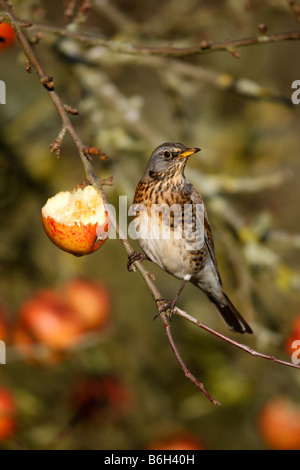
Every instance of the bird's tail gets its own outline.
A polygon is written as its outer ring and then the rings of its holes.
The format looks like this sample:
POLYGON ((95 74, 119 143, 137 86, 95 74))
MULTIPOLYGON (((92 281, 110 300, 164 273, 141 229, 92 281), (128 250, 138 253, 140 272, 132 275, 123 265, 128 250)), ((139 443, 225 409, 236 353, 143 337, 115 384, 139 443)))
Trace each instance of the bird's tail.
POLYGON ((227 325, 232 331, 242 333, 248 333, 252 334, 253 332, 251 328, 234 306, 230 300, 224 292, 224 303, 221 303, 214 299, 210 297, 210 299, 216 306, 220 314, 227 325))

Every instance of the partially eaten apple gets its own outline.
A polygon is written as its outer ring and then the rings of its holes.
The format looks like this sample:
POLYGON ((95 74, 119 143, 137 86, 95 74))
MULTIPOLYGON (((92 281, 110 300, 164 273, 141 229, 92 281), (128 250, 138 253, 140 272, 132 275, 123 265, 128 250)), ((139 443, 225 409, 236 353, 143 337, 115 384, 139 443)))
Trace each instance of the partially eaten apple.
POLYGON ((92 253, 99 249, 103 244, 108 236, 110 225, 108 214, 103 200, 99 192, 94 186, 89 185, 84 187, 77 187, 69 191, 59 192, 53 197, 48 199, 47 203, 42 207, 42 223, 47 235, 54 244, 63 250, 76 256, 80 256, 92 253))

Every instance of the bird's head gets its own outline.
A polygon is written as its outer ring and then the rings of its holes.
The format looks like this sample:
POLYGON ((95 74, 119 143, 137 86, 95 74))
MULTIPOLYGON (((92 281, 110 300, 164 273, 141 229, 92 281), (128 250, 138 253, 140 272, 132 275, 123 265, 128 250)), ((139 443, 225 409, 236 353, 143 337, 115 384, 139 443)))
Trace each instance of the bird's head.
POLYGON ((155 149, 152 154, 148 162, 147 168, 144 176, 152 178, 153 177, 161 177, 168 174, 182 174, 184 170, 186 162, 188 157, 200 151, 200 148, 193 147, 189 148, 184 145, 180 143, 172 143, 168 142, 162 144, 155 149))

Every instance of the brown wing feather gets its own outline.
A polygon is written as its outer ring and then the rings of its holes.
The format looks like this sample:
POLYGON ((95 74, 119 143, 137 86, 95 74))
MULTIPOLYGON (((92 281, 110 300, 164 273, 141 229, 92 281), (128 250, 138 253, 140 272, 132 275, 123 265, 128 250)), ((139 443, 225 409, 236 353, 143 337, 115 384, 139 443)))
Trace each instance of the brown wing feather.
POLYGON ((192 199, 194 203, 203 205, 204 215, 204 237, 205 245, 212 260, 221 285, 222 285, 220 275, 218 271, 216 255, 215 254, 214 243, 210 226, 207 214, 205 207, 204 202, 201 196, 194 186, 193 185, 192 194, 192 199))
MULTIPOLYGON (((207 293, 210 299, 216 306, 219 312, 226 323, 231 330, 238 332, 243 333, 247 332, 251 334, 252 333, 252 329, 239 313, 223 290, 221 278, 218 270, 217 263, 214 246, 214 243, 205 207, 203 205, 204 213, 204 239, 206 248, 209 255, 213 263, 214 268, 220 284, 220 288, 223 294, 223 302, 221 303, 212 296, 207 293)), ((200 204, 204 204, 201 196, 193 186, 192 197, 193 203, 200 204)))

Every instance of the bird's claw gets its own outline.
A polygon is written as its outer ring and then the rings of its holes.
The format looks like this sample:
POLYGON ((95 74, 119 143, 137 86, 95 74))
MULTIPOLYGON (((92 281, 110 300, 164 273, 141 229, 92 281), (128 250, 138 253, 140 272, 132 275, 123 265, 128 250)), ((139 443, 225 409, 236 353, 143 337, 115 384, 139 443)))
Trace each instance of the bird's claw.
POLYGON ((133 264, 137 261, 143 261, 148 258, 147 257, 146 255, 137 251, 132 251, 128 256, 127 268, 129 272, 136 271, 136 266, 133 264))
POLYGON ((163 313, 167 313, 165 312, 169 311, 167 315, 168 315, 170 321, 172 320, 174 313, 175 315, 176 302, 174 302, 174 299, 172 300, 158 299, 157 298, 156 303, 159 308, 158 312, 155 314, 154 319, 155 320, 163 313))

